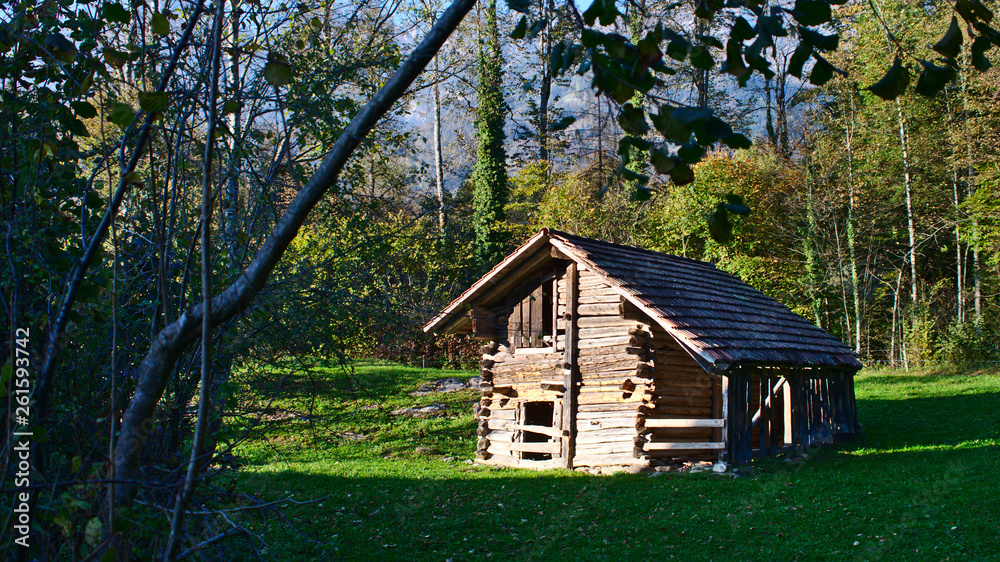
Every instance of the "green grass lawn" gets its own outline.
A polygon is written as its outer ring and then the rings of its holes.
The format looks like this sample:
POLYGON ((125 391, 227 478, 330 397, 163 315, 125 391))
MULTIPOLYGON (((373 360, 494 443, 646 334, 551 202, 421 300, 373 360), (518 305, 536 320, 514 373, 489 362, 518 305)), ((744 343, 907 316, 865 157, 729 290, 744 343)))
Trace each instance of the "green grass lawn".
POLYGON ((739 468, 739 476, 677 473, 595 476, 569 471, 536 472, 469 465, 475 446, 472 390, 413 398, 406 394, 423 382, 451 376, 468 378, 472 373, 360 363, 352 376, 334 366, 257 381, 252 387, 262 405, 280 388, 280 395, 265 411, 264 431, 236 451, 243 468, 235 475, 237 489, 268 501, 291 497, 298 502, 323 497, 319 502, 286 505, 279 511, 237 512, 241 523, 265 539, 264 557, 280 559, 430 559, 535 558, 601 560, 672 558, 731 560, 847 559, 964 560, 1000 559, 1000 500, 994 484, 1000 471, 1000 373, 907 373, 869 370, 857 378, 858 410, 865 434, 854 442, 810 452, 805 462, 770 459, 739 468), (441 417, 416 420, 389 414, 390 410, 436 403, 448 406, 441 417))

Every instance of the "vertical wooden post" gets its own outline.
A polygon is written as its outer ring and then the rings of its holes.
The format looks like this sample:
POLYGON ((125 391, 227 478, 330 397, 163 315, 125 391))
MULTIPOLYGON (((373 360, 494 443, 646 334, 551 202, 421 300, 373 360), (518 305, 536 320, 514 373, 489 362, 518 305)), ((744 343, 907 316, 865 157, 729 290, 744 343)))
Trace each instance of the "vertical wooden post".
POLYGON ((719 385, 712 385, 713 406, 716 419, 723 418, 722 427, 715 430, 712 434, 714 439, 720 443, 724 443, 723 448, 719 452, 719 460, 728 460, 727 456, 728 446, 726 439, 726 430, 732 422, 729 413, 729 377, 724 373, 719 376, 719 385))
POLYGON ((737 392, 738 382, 735 378, 736 374, 734 370, 724 374, 723 385, 723 402, 726 414, 726 421, 723 435, 726 446, 727 458, 728 462, 733 463, 737 463, 737 447, 739 432, 738 408, 735 407, 735 398, 732 393, 737 392))
POLYGON ((748 462, 752 459, 753 451, 753 430, 752 417, 755 412, 752 405, 753 399, 753 372, 744 368, 740 368, 740 408, 742 412, 742 421, 740 430, 741 440, 739 455, 740 462, 748 462))
POLYGON ((575 444, 577 409, 577 390, 576 386, 577 374, 577 315, 578 269, 576 264, 572 263, 566 269, 567 289, 565 324, 565 337, 564 364, 566 371, 564 375, 563 409, 562 426, 563 434, 561 447, 563 468, 573 468, 573 460, 575 444))

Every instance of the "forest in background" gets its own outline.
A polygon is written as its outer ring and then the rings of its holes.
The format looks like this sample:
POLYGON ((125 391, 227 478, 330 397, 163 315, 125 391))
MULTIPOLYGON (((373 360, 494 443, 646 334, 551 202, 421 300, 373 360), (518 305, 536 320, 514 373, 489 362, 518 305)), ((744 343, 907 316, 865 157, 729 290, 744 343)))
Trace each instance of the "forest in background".
MULTIPOLYGON (((938 362, 995 364, 999 359, 1000 183, 996 154, 1000 80, 990 65, 993 14, 979 1, 941 2, 667 2, 598 0, 588 7, 551 1, 454 4, 397 0, 266 2, 24 0, 0 3, 0 78, 3 84, 0 196, 6 259, 0 277, 6 338, 2 379, 9 406, 13 405, 18 329, 28 330, 35 433, 32 508, 42 557, 118 556, 140 541, 153 557, 175 558, 199 535, 184 530, 185 505, 218 506, 223 490, 192 486, 228 469, 229 453, 240 436, 230 431, 227 416, 250 416, 241 394, 255 375, 291 358, 305 369, 317 358, 377 358, 453 365, 476 355, 473 343, 423 334, 419 326, 541 226, 705 260, 741 278, 847 342, 865 362, 907 366, 938 362), (397 79, 413 49, 427 55, 406 84, 397 79), (442 34, 440 51, 417 43, 442 34), (389 100, 371 119, 369 101, 389 100), (324 154, 341 163, 330 174, 324 154)), ((2 490, 14 487, 9 421, 2 490)))

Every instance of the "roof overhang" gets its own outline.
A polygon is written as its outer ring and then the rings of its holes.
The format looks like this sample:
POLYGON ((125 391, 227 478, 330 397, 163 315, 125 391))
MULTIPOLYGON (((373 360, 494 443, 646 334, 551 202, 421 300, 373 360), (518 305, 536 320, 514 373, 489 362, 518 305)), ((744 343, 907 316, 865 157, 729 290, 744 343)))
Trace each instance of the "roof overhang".
POLYGON ((549 229, 543 228, 518 249, 494 267, 489 272, 453 301, 441 312, 427 323, 423 328, 424 332, 451 334, 456 332, 471 319, 469 312, 474 303, 510 288, 528 274, 511 276, 521 268, 525 271, 529 271, 552 258, 548 250, 550 238, 549 229))
POLYGON ((652 309, 650 305, 637 295, 622 287, 597 265, 578 252, 571 246, 556 238, 551 238, 550 243, 558 250, 578 263, 585 265, 587 269, 600 276, 612 289, 659 325, 704 369, 710 373, 717 373, 728 370, 729 365, 719 363, 712 357, 700 352, 693 343, 678 333, 678 327, 652 309))

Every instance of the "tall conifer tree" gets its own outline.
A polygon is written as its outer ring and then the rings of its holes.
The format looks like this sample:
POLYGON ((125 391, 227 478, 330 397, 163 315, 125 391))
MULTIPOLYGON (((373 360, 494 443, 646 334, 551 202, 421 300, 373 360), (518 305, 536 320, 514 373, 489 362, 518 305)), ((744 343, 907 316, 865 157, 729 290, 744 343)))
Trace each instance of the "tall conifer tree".
POLYGON ((506 254, 507 232, 501 227, 505 219, 504 207, 507 203, 509 194, 506 164, 504 121, 506 107, 502 92, 502 63, 496 12, 496 0, 489 0, 486 6, 485 31, 485 41, 480 47, 478 67, 477 159, 473 173, 474 189, 474 208, 473 225, 476 237, 476 256, 482 264, 494 264, 506 254))

